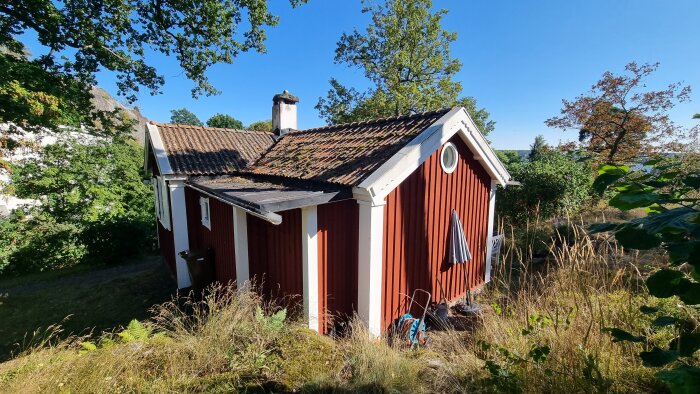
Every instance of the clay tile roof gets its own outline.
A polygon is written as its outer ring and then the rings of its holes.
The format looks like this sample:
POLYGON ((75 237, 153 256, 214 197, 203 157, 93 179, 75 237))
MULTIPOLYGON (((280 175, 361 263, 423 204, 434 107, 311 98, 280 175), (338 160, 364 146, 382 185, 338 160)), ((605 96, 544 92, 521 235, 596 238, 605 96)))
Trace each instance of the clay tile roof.
POLYGON ((409 142, 451 109, 450 108, 406 116, 329 126, 292 132, 285 135, 247 171, 257 174, 334 183, 342 185, 355 186, 380 166, 409 142))
POLYGON ((274 135, 271 133, 175 124, 157 124, 169 161, 174 173, 192 175, 209 175, 228 174, 241 171, 260 157, 274 142, 274 135))

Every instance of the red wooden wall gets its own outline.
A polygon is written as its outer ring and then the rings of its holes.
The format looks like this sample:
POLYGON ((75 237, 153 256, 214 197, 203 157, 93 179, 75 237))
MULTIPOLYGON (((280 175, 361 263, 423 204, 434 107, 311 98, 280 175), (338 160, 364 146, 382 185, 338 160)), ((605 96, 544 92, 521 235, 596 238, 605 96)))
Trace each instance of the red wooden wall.
MULTIPOLYGON (((431 291, 433 300, 440 300, 439 278, 448 299, 453 299, 465 294, 467 287, 474 288, 482 284, 484 278, 490 178, 480 163, 476 161, 466 145, 458 135, 449 140, 457 146, 460 156, 456 170, 450 174, 443 172, 440 163, 440 149, 431 155, 421 166, 388 195, 384 211, 383 273, 383 328, 385 329, 406 310, 408 298, 415 288, 431 291), (447 263, 450 216, 453 209, 458 212, 474 260, 464 265, 453 266, 447 263), (465 267, 468 284, 465 284, 464 273, 465 267)), ((423 312, 414 309, 413 313, 423 312)))
POLYGON ((255 279, 257 285, 262 285, 263 294, 279 301, 286 305, 301 304, 303 288, 301 239, 301 209, 278 212, 282 217, 282 224, 275 225, 251 215, 247 215, 247 221, 250 277, 255 279))
POLYGON ((325 204, 317 206, 318 232, 319 302, 320 330, 324 333, 329 333, 333 328, 333 323, 341 323, 347 316, 352 316, 357 303, 358 245, 358 233, 359 225, 358 220, 359 208, 356 200, 347 200, 339 202, 325 204))
POLYGON ((200 196, 207 197, 188 187, 185 190, 189 246, 190 250, 205 249, 211 248, 214 253, 216 280, 224 284, 236 281, 233 221, 233 207, 214 198, 209 198, 211 230, 201 224, 200 196))
POLYGON ((156 219, 157 225, 158 237, 158 241, 161 253, 167 265, 173 274, 176 274, 176 259, 174 247, 174 240, 173 233, 162 226, 159 219, 156 219))

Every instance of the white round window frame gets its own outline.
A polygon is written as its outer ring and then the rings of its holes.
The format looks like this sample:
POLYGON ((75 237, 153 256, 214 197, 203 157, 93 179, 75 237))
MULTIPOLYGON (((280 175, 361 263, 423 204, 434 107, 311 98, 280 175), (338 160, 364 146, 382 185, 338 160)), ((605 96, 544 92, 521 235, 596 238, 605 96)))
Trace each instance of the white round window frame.
POLYGON ((449 142, 442 147, 440 158, 440 163, 442 168, 445 173, 449 174, 455 171, 458 163, 458 152, 456 147, 453 143, 449 142), (449 165, 445 163, 447 151, 452 151, 453 163, 449 165))

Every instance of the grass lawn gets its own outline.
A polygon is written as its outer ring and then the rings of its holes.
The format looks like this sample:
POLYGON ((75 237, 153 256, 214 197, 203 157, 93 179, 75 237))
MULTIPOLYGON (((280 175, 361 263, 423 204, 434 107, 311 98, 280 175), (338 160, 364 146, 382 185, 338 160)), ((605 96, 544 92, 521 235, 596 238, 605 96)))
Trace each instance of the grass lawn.
POLYGON ((64 329, 63 336, 88 333, 92 330, 97 333, 127 325, 131 319, 143 319, 149 316, 148 310, 152 305, 169 300, 174 292, 175 284, 164 264, 157 258, 148 258, 125 265, 109 267, 93 266, 74 268, 69 270, 0 280, 0 361, 5 360, 22 349, 30 342, 33 332, 59 322, 64 329))

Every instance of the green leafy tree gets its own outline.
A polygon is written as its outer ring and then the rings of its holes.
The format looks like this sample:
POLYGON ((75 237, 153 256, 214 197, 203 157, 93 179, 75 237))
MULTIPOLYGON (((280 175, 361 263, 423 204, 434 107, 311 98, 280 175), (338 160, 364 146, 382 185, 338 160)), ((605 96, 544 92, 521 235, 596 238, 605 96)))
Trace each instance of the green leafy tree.
POLYGON ((39 155, 16 167, 12 175, 12 182, 18 197, 40 200, 40 205, 18 210, 9 218, 2 221, 3 235, 0 240, 4 255, 0 254, 0 273, 17 273, 68 266, 85 261, 118 262, 153 247, 154 220, 152 189, 144 183, 141 173, 144 150, 132 141, 102 139, 85 145, 71 140, 47 146, 39 155))
POLYGON ((678 103, 689 99, 690 87, 675 83, 670 84, 666 89, 655 91, 646 89, 645 79, 658 69, 658 64, 646 64, 638 65, 633 62, 626 65, 626 74, 616 75, 607 71, 587 94, 580 95, 573 101, 564 100, 560 116, 548 119, 545 123, 549 126, 564 130, 575 129, 579 131, 579 140, 585 150, 599 158, 598 160, 607 163, 629 163, 642 156, 663 152, 672 152, 681 150, 697 138, 697 130, 693 129, 688 130, 675 124, 668 116, 668 111, 678 103))
POLYGON ((231 116, 226 114, 216 114, 209 118, 206 123, 209 127, 227 128, 241 130, 239 129, 243 129, 243 123, 231 116))
POLYGON ((170 118, 171 123, 180 124, 199 126, 202 126, 203 124, 195 114, 185 108, 180 108, 182 109, 177 109, 171 110, 171 120, 170 118))
POLYGON ((450 56, 450 46, 456 39, 456 33, 444 30, 441 25, 442 18, 448 11, 442 10, 431 12, 432 0, 388 0, 385 6, 364 7, 363 12, 372 14, 372 21, 363 32, 355 31, 350 34, 343 34, 337 44, 335 61, 361 70, 373 86, 364 92, 345 86, 333 77, 330 81, 331 88, 325 98, 320 98, 316 107, 329 123, 339 123, 406 114, 460 105, 465 107, 485 135, 494 128, 494 122, 488 119, 488 112, 483 109, 478 109, 474 97, 459 98, 462 88, 461 83, 453 79, 461 67, 461 63, 450 56))
MULTIPOLYGON (((155 1, 137 0, 87 1, 65 0, 61 1, 27 0, 0 3, 0 69, 0 122, 10 122, 23 127, 30 127, 90 124, 97 114, 90 102, 90 88, 96 84, 96 73, 103 69, 115 73, 119 91, 130 102, 135 101, 137 93, 143 88, 154 94, 159 92, 166 79, 151 62, 150 52, 160 53, 176 59, 187 78, 194 82, 193 96, 218 93, 205 74, 213 64, 230 63, 242 52, 250 51, 265 52, 265 29, 278 23, 278 18, 271 13, 265 1, 222 0, 182 1, 155 1), (30 59, 21 40, 25 37, 34 37, 46 52, 30 59)), ((295 7, 305 0, 290 0, 295 7)), ((109 131, 103 123, 97 131, 109 131)))
POLYGON ((522 161, 520 154, 515 150, 497 150, 496 153, 498 157, 505 166, 510 169, 513 165, 521 163, 522 161))
POLYGON ((548 219, 566 212, 578 210, 589 197, 592 176, 589 167, 584 163, 579 162, 567 154, 556 151, 547 151, 540 155, 533 161, 512 163, 508 169, 514 180, 520 182, 521 186, 510 186, 500 191, 496 200, 499 217, 517 225, 535 218, 548 219))
POLYGON ((528 156, 528 161, 536 161, 538 158, 551 149, 551 148, 546 142, 542 135, 537 135, 533 143, 530 147, 530 152, 528 156))
POLYGON ((640 250, 665 249, 670 264, 646 278, 646 286, 651 295, 661 298, 677 297, 678 312, 676 316, 659 315, 654 308, 643 307, 642 312, 656 315, 653 324, 656 330, 666 327, 674 327, 674 336, 665 346, 659 347, 644 335, 635 335, 618 328, 608 328, 615 341, 639 342, 648 345, 640 355, 644 365, 651 367, 672 367, 657 372, 656 376, 668 385, 673 393, 700 392, 700 370, 694 355, 700 348, 700 326, 697 308, 700 303, 700 212, 700 169, 696 160, 690 168, 681 161, 671 161, 667 159, 653 159, 646 162, 643 170, 633 170, 623 165, 603 165, 594 183, 595 190, 601 194, 610 189, 612 196, 609 201, 610 205, 624 211, 641 208, 646 209, 646 216, 619 223, 598 223, 590 227, 591 232, 612 232, 617 242, 626 248, 640 250))
POLYGON ((272 121, 270 120, 260 120, 262 121, 258 121, 251 123, 248 127, 247 125, 246 130, 269 132, 273 131, 272 130, 272 121))

